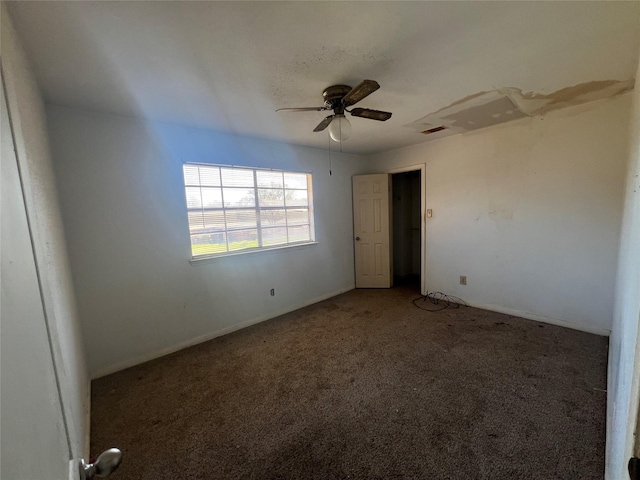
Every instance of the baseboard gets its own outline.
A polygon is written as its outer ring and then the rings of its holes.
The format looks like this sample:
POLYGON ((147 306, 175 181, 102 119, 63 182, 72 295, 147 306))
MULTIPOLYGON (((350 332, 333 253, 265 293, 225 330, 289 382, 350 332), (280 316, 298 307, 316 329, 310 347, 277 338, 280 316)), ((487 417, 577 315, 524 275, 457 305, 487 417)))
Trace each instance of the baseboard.
POLYGON ((466 304, 472 307, 510 315, 532 320, 572 329, 603 336, 609 336, 611 332, 610 330, 580 324, 533 313, 523 311, 489 304, 485 304, 465 301, 466 304))
POLYGON ((95 372, 90 375, 92 380, 147 362, 178 351, 213 339, 233 332, 291 312, 333 297, 354 289, 356 285, 350 285, 345 288, 287 307, 279 311, 255 318, 218 330, 193 338, 169 347, 164 348, 106 367, 95 372))

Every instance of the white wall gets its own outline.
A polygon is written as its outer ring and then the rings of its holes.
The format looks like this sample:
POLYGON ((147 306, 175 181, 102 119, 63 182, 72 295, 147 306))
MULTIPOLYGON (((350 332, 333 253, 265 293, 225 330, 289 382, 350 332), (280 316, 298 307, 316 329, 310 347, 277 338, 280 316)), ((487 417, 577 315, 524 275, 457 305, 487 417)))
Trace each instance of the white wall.
POLYGON ((608 388, 606 478, 612 480, 627 478, 626 465, 632 454, 639 396, 640 356, 638 341, 638 326, 640 322, 640 91, 637 87, 640 76, 639 64, 634 94, 631 121, 624 215, 623 219, 612 330, 610 338, 608 388))
POLYGON ((333 175, 329 177, 329 155, 327 151, 219 134, 209 131, 164 124, 157 124, 57 107, 48 107, 48 121, 74 280, 87 348, 91 376, 96 377, 299 307, 354 287, 350 177, 360 164, 359 157, 333 154, 333 175), (307 246, 221 258, 206 264, 190 265, 190 247, 181 164, 188 161, 266 167, 312 173, 317 245, 307 246), (275 288, 275 298, 269 295, 270 288, 275 288))
MULTIPOLYGON (((21 172, 25 206, 27 211, 44 308, 58 379, 61 399, 66 417, 71 455, 76 458, 88 454, 88 434, 89 384, 66 248, 66 244, 58 202, 50 156, 44 108, 38 87, 20 43, 20 42, 2 3, 2 41, 1 54, 3 74, 6 84, 8 110, 11 115, 18 164, 21 172)), ((14 387, 5 383, 10 369, 20 377, 20 365, 15 358, 7 358, 3 350, 2 375, 2 395, 14 387)), ((25 322, 24 318, 2 315, 2 331, 13 331, 14 323, 25 322)), ((39 345, 35 331, 33 337, 21 337, 26 342, 21 346, 26 352, 39 345)), ((20 446, 33 462, 38 460, 38 452, 33 452, 28 444, 20 446)), ((37 433, 38 425, 29 426, 29 410, 23 412, 24 429, 31 428, 37 433)), ((12 218, 3 220, 3 229, 12 230, 12 218)), ((18 414, 2 408, 3 417, 18 414)), ((3 139, 9 126, 5 123, 3 127, 3 139)), ((3 431, 3 447, 6 435, 11 433, 3 431)), ((24 398, 25 404, 29 404, 29 398, 24 398)), ((9 277, 8 282, 19 280, 9 277)), ((31 412, 35 418, 37 412, 31 412)))
POLYGON ((610 331, 627 153, 630 94, 579 106, 377 155, 369 161, 371 171, 382 171, 393 168, 426 163, 426 208, 433 209, 433 217, 427 221, 427 289, 456 295, 473 305, 604 334, 610 331), (459 285, 459 275, 466 275, 468 285, 459 285))

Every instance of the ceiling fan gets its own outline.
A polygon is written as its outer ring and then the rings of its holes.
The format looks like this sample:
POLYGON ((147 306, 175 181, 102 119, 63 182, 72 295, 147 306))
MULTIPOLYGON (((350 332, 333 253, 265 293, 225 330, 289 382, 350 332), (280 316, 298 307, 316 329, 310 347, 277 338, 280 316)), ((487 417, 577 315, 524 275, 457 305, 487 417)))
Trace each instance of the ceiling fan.
POLYGON ((280 112, 296 112, 333 110, 333 114, 328 116, 319 123, 313 131, 318 132, 322 131, 329 127, 329 134, 334 141, 338 142, 348 139, 351 133, 351 126, 345 115, 345 111, 353 116, 386 122, 392 116, 390 112, 361 108, 346 109, 359 102, 381 87, 374 80, 365 80, 353 88, 346 85, 336 85, 328 87, 323 91, 324 104, 319 107, 282 108, 275 111, 280 112))

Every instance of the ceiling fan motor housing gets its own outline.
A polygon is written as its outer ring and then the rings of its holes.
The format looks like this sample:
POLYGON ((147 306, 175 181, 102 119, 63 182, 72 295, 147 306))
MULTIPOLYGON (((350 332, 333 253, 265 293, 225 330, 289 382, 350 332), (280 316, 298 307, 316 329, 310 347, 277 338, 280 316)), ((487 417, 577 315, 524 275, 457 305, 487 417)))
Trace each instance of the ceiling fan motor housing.
POLYGON ((352 90, 352 87, 345 85, 335 85, 326 88, 323 93, 324 102, 325 106, 333 109, 335 114, 344 114, 344 107, 342 103, 342 99, 352 90))

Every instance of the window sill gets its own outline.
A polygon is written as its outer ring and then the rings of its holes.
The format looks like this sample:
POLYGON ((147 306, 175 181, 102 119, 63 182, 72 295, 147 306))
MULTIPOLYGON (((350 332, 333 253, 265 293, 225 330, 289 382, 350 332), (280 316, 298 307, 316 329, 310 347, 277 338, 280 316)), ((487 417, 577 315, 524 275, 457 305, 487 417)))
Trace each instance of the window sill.
POLYGON ((214 263, 228 259, 233 257, 253 255, 270 254, 278 253, 292 249, 300 249, 319 244, 315 241, 310 242, 301 243, 283 246, 278 246, 270 248, 264 248, 256 250, 235 252, 220 254, 203 256, 190 259, 189 262, 192 266, 197 266, 205 264, 214 263))

